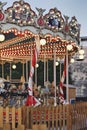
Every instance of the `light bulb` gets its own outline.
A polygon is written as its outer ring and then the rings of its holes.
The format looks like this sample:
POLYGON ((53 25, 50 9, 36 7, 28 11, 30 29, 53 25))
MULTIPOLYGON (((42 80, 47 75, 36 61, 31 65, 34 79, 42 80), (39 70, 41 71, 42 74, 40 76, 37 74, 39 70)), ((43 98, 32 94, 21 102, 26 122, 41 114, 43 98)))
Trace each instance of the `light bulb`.
POLYGON ((46 40, 45 39, 41 39, 40 42, 41 45, 45 45, 46 44, 46 40))
POLYGON ((1 42, 5 40, 5 35, 1 34, 0 35, 0 40, 1 42))
POLYGON ((14 69, 16 69, 16 65, 15 64, 11 67, 14 69))
POLYGON ((84 54, 84 50, 82 49, 80 49, 79 52, 79 54, 83 55, 84 54))
POLYGON ((58 66, 59 64, 59 62, 56 62, 55 65, 58 66))
POLYGON ((72 45, 70 44, 68 45, 67 46, 67 50, 70 50, 68 51, 72 50, 72 45))
POLYGON ((39 66, 39 64, 35 64, 37 65, 34 67, 38 68, 39 66))
POLYGON ((82 55, 79 55, 79 59, 84 59, 84 55, 80 54, 82 55))
POLYGON ((74 63, 74 58, 71 58, 70 62, 73 63, 74 63))

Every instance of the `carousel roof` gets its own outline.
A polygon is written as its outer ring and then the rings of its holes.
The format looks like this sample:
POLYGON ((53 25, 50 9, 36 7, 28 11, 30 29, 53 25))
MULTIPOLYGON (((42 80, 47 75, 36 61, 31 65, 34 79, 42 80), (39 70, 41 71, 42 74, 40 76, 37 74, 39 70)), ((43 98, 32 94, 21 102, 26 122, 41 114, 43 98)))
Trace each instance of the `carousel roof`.
POLYGON ((0 28, 1 28, 0 32, 4 34, 5 35, 5 39, 3 43, 2 40, 0 46, 0 51, 1 61, 23 61, 30 60, 32 52, 36 46, 36 42, 35 39, 38 34, 40 37, 40 39, 43 38, 46 40, 46 43, 43 47, 41 44, 41 47, 38 59, 42 60, 43 58, 44 60, 44 53, 46 59, 53 59, 54 52, 54 48, 56 52, 56 57, 62 58, 65 56, 66 52, 66 46, 71 44, 73 46, 72 50, 68 51, 71 56, 75 54, 77 52, 79 43, 80 25, 74 15, 69 22, 69 16, 62 16, 61 12, 56 8, 50 9, 48 13, 47 14, 43 14, 45 13, 45 9, 40 8, 36 8, 37 13, 31 9, 31 6, 27 3, 22 0, 18 1, 15 1, 12 6, 8 8, 5 10, 2 8, 7 4, 5 3, 0 2, 0 28))

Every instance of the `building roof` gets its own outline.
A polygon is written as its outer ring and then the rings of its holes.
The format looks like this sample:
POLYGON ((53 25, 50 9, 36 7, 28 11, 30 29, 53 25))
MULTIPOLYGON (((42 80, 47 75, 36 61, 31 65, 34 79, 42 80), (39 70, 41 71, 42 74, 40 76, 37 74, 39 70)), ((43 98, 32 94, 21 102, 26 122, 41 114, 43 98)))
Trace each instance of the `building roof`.
POLYGON ((73 50, 69 51, 69 55, 74 55, 78 49, 79 38, 80 26, 75 16, 71 18, 70 22, 69 19, 67 16, 63 16, 60 11, 56 8, 50 9, 48 13, 44 15, 45 11, 45 9, 40 8, 36 8, 36 9, 38 13, 34 12, 31 8, 30 4, 25 2, 22 0, 18 1, 15 1, 12 6, 8 8, 5 10, 3 10, 3 6, 7 3, 0 3, 1 10, 0 14, 1 16, 0 21, 1 29, 1 33, 3 33, 6 37, 5 41, 3 42, 1 42, 0 47, 1 51, 0 52, 1 60, 8 61, 16 60, 18 61, 20 60, 24 62, 24 61, 32 59, 31 58, 32 52, 36 47, 36 42, 35 40, 37 35, 39 35, 40 39, 43 38, 46 40, 46 44, 45 46, 41 46, 39 55, 39 59, 42 60, 44 59, 44 53, 47 60, 48 59, 53 59, 54 55, 54 50, 56 53, 56 57, 63 58, 65 58, 64 57, 66 53, 66 46, 70 44, 74 47, 71 49, 73 50))

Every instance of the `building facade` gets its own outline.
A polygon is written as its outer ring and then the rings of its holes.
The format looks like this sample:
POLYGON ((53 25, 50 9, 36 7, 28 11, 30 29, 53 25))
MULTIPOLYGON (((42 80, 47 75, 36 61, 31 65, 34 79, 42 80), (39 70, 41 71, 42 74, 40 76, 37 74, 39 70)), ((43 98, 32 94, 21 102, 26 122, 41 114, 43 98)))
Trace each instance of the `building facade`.
POLYGON ((71 78, 73 82, 74 85, 77 86, 76 89, 76 96, 79 97, 87 97, 87 36, 85 37, 81 37, 81 40, 80 45, 83 47, 84 51, 84 59, 82 60, 78 60, 77 57, 78 54, 75 54, 77 55, 73 58, 75 58, 75 62, 71 64, 70 63, 69 70, 71 73, 71 78))

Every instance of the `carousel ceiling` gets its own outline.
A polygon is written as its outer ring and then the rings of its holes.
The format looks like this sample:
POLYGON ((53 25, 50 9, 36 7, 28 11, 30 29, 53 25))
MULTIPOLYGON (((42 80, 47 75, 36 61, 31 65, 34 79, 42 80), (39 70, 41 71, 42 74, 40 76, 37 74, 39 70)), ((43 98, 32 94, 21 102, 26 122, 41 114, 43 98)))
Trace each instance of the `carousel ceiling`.
POLYGON ((46 59, 53 59, 54 55, 54 50, 56 53, 56 57, 62 58, 65 56, 66 52, 66 47, 67 45, 71 45, 73 46, 72 50, 68 51, 71 56, 75 54, 78 50, 79 38, 80 30, 80 26, 75 16, 71 18, 70 22, 69 19, 70 18, 66 16, 62 16, 61 12, 56 8, 52 9, 50 9, 48 13, 44 15, 45 11, 45 9, 40 8, 36 8, 37 14, 31 9, 30 5, 22 0, 18 1, 15 1, 12 6, 8 8, 5 10, 2 8, 7 4, 5 3, 0 2, 0 29, 1 27, 0 33, 2 33, 5 35, 5 39, 3 43, 2 41, 0 44, 0 52, 1 60, 6 61, 14 61, 12 60, 19 61, 23 61, 30 60, 31 58, 32 52, 35 48, 36 47, 36 43, 35 39, 38 34, 41 40, 41 38, 44 38, 46 41, 46 45, 42 46, 41 44, 41 47, 38 59, 43 60, 44 58, 44 54, 46 59))

